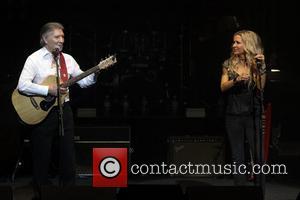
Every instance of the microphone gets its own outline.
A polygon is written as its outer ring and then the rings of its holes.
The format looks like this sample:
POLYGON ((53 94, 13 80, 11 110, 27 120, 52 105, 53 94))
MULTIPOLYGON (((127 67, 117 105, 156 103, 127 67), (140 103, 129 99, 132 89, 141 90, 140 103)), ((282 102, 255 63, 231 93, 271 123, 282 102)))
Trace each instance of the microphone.
POLYGON ((256 58, 255 60, 257 67, 261 67, 262 65, 262 64, 261 60, 260 60, 256 58))
POLYGON ((60 49, 59 48, 55 48, 52 52, 53 56, 56 57, 59 55, 60 51, 60 49))

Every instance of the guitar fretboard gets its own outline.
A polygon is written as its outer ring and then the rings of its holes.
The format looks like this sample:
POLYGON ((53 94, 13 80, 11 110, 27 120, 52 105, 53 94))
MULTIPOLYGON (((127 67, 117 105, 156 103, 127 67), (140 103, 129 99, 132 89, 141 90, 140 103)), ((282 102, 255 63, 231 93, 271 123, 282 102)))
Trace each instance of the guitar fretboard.
POLYGON ((98 65, 96 66, 91 68, 87 70, 81 74, 68 80, 67 82, 63 84, 64 87, 68 87, 74 84, 80 80, 93 73, 99 70, 100 70, 98 65))

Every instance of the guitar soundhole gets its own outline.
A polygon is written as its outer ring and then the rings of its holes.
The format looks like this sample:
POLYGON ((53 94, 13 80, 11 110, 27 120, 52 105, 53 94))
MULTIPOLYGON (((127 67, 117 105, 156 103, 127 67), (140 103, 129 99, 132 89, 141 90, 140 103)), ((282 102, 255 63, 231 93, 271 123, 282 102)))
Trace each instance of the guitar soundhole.
POLYGON ((43 111, 47 111, 52 107, 55 102, 55 97, 51 96, 48 96, 45 98, 46 99, 40 102, 40 107, 41 107, 43 111))

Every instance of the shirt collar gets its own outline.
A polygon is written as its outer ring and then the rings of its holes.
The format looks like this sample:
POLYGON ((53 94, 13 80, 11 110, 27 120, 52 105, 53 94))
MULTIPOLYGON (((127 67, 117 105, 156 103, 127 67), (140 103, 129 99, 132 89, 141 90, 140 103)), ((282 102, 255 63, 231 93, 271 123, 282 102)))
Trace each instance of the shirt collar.
POLYGON ((43 57, 47 57, 52 56, 52 53, 48 51, 48 49, 46 47, 42 47, 44 48, 41 48, 41 52, 43 57))

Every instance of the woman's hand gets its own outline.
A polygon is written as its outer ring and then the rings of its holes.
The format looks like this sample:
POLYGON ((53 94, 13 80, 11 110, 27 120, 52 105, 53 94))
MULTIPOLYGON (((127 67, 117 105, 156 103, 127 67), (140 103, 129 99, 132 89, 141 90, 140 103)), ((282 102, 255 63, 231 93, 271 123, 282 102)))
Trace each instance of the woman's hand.
POLYGON ((265 57, 263 54, 258 54, 254 57, 256 60, 256 65, 257 65, 256 67, 259 71, 260 75, 262 75, 266 73, 266 70, 265 57))
POLYGON ((256 61, 261 63, 262 64, 266 63, 265 62, 265 56, 262 54, 258 54, 254 57, 256 60, 256 61))
POLYGON ((240 74, 235 80, 235 83, 237 83, 245 81, 249 81, 250 77, 250 75, 245 73, 240 74))

